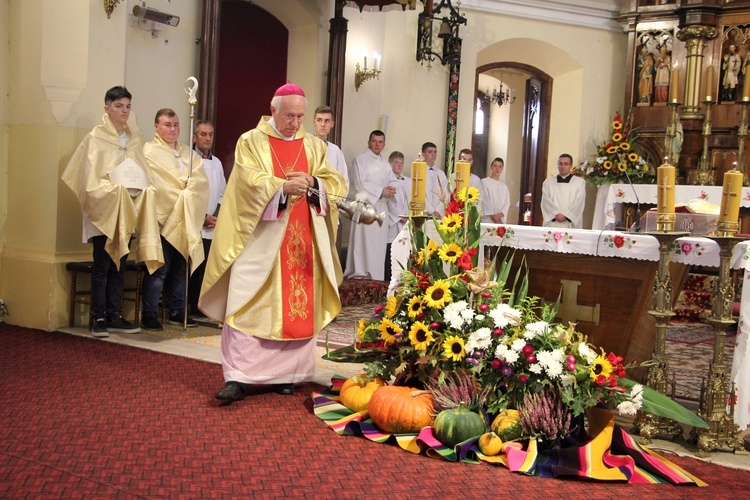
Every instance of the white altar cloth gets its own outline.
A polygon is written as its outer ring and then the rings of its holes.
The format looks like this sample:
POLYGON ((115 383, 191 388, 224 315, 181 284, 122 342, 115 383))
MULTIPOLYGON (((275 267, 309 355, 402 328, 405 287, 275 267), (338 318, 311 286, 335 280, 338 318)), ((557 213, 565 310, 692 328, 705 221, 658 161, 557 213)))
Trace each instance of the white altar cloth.
MULTIPOLYGON (((645 233, 576 229, 562 229, 534 226, 481 224, 483 235, 479 263, 483 260, 483 246, 504 246, 519 249, 549 251, 607 257, 617 257, 653 261, 659 261, 659 244, 656 238, 645 233)), ((734 247, 731 262, 732 269, 744 269, 743 292, 741 298, 739 324, 730 380, 736 384, 736 403, 734 419, 742 431, 750 425, 750 343, 748 336, 750 321, 750 240, 740 242, 734 247)), ((675 240, 669 260, 685 264, 718 267, 720 263, 719 246, 712 239, 700 237, 686 237, 675 240)), ((397 283, 400 269, 405 267, 412 247, 407 224, 392 244, 392 278, 389 295, 397 283)), ((428 235, 431 239, 439 241, 439 236, 432 223, 428 220, 425 225, 428 235)), ((750 206, 750 200, 742 202, 750 206)), ((743 201, 746 192, 743 188, 743 201)))
MULTIPOLYGON (((592 229, 614 229, 616 220, 616 205, 624 203, 635 203, 639 200, 641 205, 657 205, 657 186, 653 184, 612 184, 607 191, 604 206, 604 226, 599 226, 602 217, 594 217, 595 223, 592 229)), ((721 205, 722 186, 705 186, 677 185, 675 192, 675 203, 686 203, 691 200, 699 198, 717 205, 721 205)), ((741 207, 750 208, 750 188, 743 186, 740 204, 741 207)), ((597 198, 605 194, 600 188, 597 198)), ((602 205, 598 201, 597 206, 602 205)))

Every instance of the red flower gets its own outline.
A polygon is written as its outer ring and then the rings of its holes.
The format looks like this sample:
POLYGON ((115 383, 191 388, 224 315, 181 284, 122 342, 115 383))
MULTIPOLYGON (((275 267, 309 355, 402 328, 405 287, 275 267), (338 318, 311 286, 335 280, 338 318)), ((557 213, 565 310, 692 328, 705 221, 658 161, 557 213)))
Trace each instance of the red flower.
POLYGON ((411 269, 412 274, 414 274, 417 279, 418 286, 422 291, 426 291, 430 284, 430 279, 426 274, 414 269, 411 269))
POLYGON ((473 265, 472 258, 471 254, 468 252, 464 252, 456 261, 456 265, 461 268, 467 271, 473 269, 473 265))
POLYGON ((506 227, 504 226, 499 226, 496 230, 496 232, 499 237, 503 237, 506 233, 506 227))
POLYGON ((614 243, 616 248, 622 248, 625 242, 624 236, 620 235, 615 235, 613 238, 614 243))
POLYGON ((461 213, 463 210, 463 202, 454 198, 452 193, 451 199, 446 209, 445 215, 450 215, 454 213, 461 213))

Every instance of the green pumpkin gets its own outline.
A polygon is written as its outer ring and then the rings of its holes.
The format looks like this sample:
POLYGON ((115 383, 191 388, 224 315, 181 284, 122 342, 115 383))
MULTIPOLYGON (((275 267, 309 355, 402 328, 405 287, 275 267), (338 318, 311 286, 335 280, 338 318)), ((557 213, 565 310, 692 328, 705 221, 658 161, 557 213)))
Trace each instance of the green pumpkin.
POLYGON ((450 448, 468 439, 482 435, 486 429, 486 425, 482 416, 475 412, 468 410, 462 403, 456 408, 441 411, 435 420, 434 427, 435 436, 441 443, 450 448))

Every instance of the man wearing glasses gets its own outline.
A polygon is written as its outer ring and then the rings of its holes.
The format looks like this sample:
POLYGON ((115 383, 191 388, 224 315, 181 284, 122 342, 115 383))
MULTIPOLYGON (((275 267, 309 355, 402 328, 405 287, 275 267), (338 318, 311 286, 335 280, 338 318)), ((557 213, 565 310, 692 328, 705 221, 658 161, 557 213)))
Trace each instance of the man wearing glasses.
POLYGON ((558 176, 548 178, 544 181, 542 191, 541 209, 543 216, 543 226, 566 228, 581 228, 583 210, 585 202, 585 181, 581 178, 570 173, 573 165, 572 156, 568 154, 563 154, 557 158, 558 176))

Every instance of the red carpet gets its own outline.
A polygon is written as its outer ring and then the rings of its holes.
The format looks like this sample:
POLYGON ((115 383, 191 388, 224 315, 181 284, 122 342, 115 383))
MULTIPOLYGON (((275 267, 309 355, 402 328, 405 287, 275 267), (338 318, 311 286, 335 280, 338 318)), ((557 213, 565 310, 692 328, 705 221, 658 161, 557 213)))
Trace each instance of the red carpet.
POLYGON ((406 453, 394 446, 377 445, 363 439, 341 438, 312 414, 311 392, 322 387, 302 384, 294 396, 286 397, 258 390, 258 394, 231 406, 219 407, 212 396, 222 384, 221 367, 212 364, 58 333, 48 333, 0 324, 0 498, 145 497, 209 498, 214 497, 311 497, 322 498, 403 497, 418 498, 452 497, 485 498, 497 495, 521 498, 617 498, 636 495, 641 499, 736 497, 750 490, 750 473, 674 456, 673 461, 710 483, 706 488, 653 485, 636 486, 534 478, 510 473, 502 467, 451 463, 406 453))

